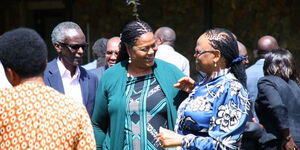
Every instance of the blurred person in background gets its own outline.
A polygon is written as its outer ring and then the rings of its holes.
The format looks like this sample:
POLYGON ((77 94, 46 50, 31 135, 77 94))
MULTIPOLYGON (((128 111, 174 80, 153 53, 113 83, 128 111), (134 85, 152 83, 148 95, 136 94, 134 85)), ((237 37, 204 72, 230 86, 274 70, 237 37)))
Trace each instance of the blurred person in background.
MULTIPOLYGON (((255 104, 255 100, 257 99, 258 90, 257 87, 257 83, 260 78, 264 76, 263 66, 264 64, 265 59, 265 55, 275 49, 279 48, 277 41, 274 37, 267 35, 265 35, 260 38, 257 43, 257 49, 256 51, 258 55, 259 59, 251 66, 246 69, 247 81, 247 90, 249 91, 249 95, 252 104, 255 104)), ((259 121, 255 112, 256 111, 254 111, 253 116, 256 120, 256 121, 260 122, 259 121)), ((252 109, 254 110, 254 105, 252 105, 253 107, 252 109)))
POLYGON ((109 39, 106 38, 101 38, 97 40, 96 40, 92 48, 92 53, 94 60, 91 62, 82 66, 84 68, 87 70, 90 70, 98 68, 105 65, 105 56, 107 40, 109 39))
POLYGON ((118 55, 120 50, 120 43, 121 41, 119 37, 112 37, 107 41, 104 60, 104 65, 95 69, 89 70, 97 76, 98 80, 100 80, 104 71, 110 67, 111 67, 116 64, 118 55))
POLYGON ((190 69, 189 60, 185 57, 176 51, 175 52, 174 46, 175 48, 176 35, 175 31, 172 28, 168 27, 159 27, 155 32, 155 37, 157 41, 157 43, 158 49, 156 54, 155 57, 156 58, 163 60, 174 65, 180 69, 186 76, 189 76, 190 74, 190 69))
POLYGON ((237 42, 238 44, 239 56, 243 56, 240 58, 244 59, 242 61, 245 66, 246 67, 247 67, 249 63, 248 56, 247 47, 246 49, 245 45, 238 41, 237 42))

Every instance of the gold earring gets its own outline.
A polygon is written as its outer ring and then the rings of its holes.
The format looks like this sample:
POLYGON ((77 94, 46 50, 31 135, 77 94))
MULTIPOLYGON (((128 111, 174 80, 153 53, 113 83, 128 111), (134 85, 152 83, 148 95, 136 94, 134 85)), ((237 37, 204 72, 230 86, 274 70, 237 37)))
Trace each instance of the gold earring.
POLYGON ((217 63, 215 61, 214 63, 214 67, 217 67, 217 63))

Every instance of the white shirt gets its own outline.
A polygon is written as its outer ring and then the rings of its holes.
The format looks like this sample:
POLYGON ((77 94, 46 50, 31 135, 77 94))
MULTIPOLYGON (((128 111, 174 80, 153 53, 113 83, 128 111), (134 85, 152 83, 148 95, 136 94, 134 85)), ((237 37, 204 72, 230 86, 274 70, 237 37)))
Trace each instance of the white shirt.
POLYGON ((6 88, 11 87, 11 85, 7 79, 6 74, 5 74, 3 66, 1 62, 0 63, 0 90, 2 88, 6 88))
POLYGON ((176 66, 186 75, 189 76, 190 74, 190 67, 188 59, 179 53, 174 50, 174 48, 168 45, 159 45, 155 57, 156 58, 163 60, 176 66))
POLYGON ((97 60, 95 60, 82 66, 84 69, 89 70, 96 69, 97 67, 97 60))
POLYGON ((79 84, 80 70, 78 66, 77 67, 75 73, 72 78, 71 76, 71 72, 65 68, 65 67, 59 59, 57 59, 57 63, 62 80, 65 94, 66 95, 73 98, 75 101, 83 103, 83 101, 81 89, 80 82, 79 84))

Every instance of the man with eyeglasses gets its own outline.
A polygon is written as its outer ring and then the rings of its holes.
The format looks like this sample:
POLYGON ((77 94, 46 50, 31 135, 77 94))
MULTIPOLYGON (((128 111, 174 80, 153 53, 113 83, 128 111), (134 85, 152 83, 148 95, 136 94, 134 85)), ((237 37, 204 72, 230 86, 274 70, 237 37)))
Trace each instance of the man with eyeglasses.
POLYGON ((91 72, 97 76, 98 80, 100 80, 104 71, 110 67, 111 67, 116 64, 117 59, 120 49, 119 45, 121 41, 119 37, 113 37, 109 39, 106 44, 105 59, 105 66, 102 66, 95 69, 90 70, 91 72))
POLYGON ((58 57, 51 61, 44 72, 44 80, 45 84, 50 86, 62 93, 68 96, 73 98, 74 102, 79 102, 84 104, 90 116, 91 116, 93 111, 95 100, 95 95, 98 82, 97 77, 93 74, 81 67, 80 65, 82 61, 82 56, 85 51, 88 47, 85 36, 80 27, 76 23, 72 22, 62 22, 56 26, 52 32, 51 36, 52 42, 54 47, 58 53, 58 57))
POLYGON ((121 41, 119 37, 113 37, 109 39, 107 43, 107 48, 105 57, 106 59, 106 65, 107 67, 111 67, 116 64, 117 58, 120 50, 120 46, 119 45, 121 41))

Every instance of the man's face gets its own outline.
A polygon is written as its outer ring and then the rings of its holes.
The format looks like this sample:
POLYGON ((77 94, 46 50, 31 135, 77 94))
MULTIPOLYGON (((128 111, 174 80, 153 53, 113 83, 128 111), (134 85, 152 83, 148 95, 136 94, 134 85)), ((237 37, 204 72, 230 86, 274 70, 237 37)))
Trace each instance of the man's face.
POLYGON ((247 49, 241 42, 237 41, 238 45, 239 56, 243 56, 246 58, 241 62, 247 67, 249 63, 248 57, 247 50, 247 49))
POLYGON ((74 29, 69 29, 65 30, 65 39, 63 43, 59 43, 61 49, 60 50, 60 55, 62 63, 68 68, 67 66, 75 66, 80 65, 82 61, 82 57, 85 50, 87 50, 88 45, 87 44, 85 40, 85 36, 82 32, 82 31, 74 29))
POLYGON ((120 48, 119 47, 120 39, 118 37, 114 37, 114 38, 109 39, 107 43, 107 48, 105 58, 106 56, 106 63, 108 67, 110 67, 116 64, 117 59, 119 52, 120 48))

